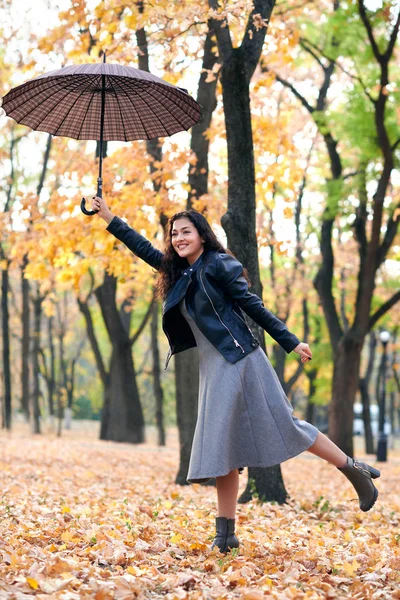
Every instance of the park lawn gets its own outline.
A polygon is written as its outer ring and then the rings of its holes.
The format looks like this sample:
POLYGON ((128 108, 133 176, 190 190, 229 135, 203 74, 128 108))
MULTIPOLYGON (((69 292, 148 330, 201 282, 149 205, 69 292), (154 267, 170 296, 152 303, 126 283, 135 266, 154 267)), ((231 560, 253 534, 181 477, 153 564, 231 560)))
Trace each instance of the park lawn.
MULTIPOLYGON (((98 441, 93 432, 65 432, 60 439, 50 433, 35 437, 18 428, 12 434, 0 433, 0 599, 50 599, 76 600, 93 598, 97 600, 141 598, 227 598, 262 599, 400 598, 400 451, 389 451, 389 462, 381 465, 382 476, 377 485, 381 495, 370 513, 362 513, 350 484, 335 468, 307 453, 283 464, 282 469, 290 499, 287 505, 251 503, 238 506, 238 533, 241 543, 238 554, 225 556, 210 550, 216 509, 216 489, 197 485, 182 487, 174 484, 178 461, 176 433, 164 449, 149 443, 138 446, 98 441)), ((243 489, 247 475, 243 473, 240 484, 243 489)))

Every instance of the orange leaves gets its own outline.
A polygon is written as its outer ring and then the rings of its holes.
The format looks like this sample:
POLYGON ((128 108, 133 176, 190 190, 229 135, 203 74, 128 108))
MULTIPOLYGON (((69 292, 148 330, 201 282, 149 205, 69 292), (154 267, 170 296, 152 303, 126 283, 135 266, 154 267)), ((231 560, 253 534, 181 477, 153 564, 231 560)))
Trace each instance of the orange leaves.
MULTIPOLYGON (((42 600, 47 596, 75 598, 127 598, 164 597, 170 600, 177 598, 234 598, 286 600, 310 600, 344 598, 398 598, 400 546, 394 534, 398 529, 399 492, 395 484, 399 471, 399 451, 393 449, 379 484, 381 496, 371 513, 360 513, 352 486, 333 467, 308 453, 282 464, 284 479, 291 498, 288 504, 282 506, 252 502, 238 506, 237 530, 241 545, 238 552, 225 556, 210 550, 216 511, 216 493, 214 488, 197 485, 181 488, 173 483, 178 461, 178 442, 175 430, 168 430, 168 447, 122 445, 97 440, 97 426, 92 430, 65 432, 66 439, 35 439, 18 430, 13 438, 7 437, 7 453, 3 454, 0 472, 0 598, 37 594, 42 600), (25 452, 20 451, 22 438, 25 452)), ((242 490, 247 480, 243 474, 240 484, 242 490)), ((0 443, 6 435, 0 432, 0 443)))

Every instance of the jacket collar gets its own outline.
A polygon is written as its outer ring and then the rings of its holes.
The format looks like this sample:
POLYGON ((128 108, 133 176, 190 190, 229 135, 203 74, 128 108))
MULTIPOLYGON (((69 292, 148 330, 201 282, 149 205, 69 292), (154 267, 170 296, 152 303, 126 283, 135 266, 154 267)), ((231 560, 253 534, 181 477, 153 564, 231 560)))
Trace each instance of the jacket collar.
POLYGON ((195 262, 190 265, 188 264, 186 268, 182 269, 181 272, 182 274, 196 270, 203 262, 205 257, 208 253, 205 249, 195 262))

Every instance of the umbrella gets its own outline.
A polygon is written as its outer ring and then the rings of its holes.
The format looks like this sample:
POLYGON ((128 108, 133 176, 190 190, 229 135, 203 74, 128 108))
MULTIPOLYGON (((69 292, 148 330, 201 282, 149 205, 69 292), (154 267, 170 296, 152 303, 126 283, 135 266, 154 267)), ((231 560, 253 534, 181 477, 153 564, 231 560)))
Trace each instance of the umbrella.
MULTIPOLYGON (((167 136, 188 129, 198 122, 201 116, 201 106, 183 89, 175 86, 147 72, 131 67, 108 63, 104 54, 102 63, 69 66, 38 76, 9 91, 2 99, 2 107, 6 114, 17 122, 28 126, 35 130, 44 131, 56 136, 99 141, 99 173, 97 183, 97 195, 102 198, 102 165, 104 141, 128 141, 138 139, 150 139, 167 136)), ((86 215, 93 215, 96 211, 87 211, 84 198, 80 207, 86 215)))

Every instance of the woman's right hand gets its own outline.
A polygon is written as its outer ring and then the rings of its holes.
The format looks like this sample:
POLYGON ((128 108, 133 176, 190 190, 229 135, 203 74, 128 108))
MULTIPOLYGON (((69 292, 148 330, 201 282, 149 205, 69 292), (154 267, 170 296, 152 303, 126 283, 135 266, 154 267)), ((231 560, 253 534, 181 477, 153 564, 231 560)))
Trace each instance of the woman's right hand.
POLYGON ((91 202, 93 210, 97 211, 97 214, 109 224, 113 220, 114 216, 108 208, 104 199, 97 196, 92 198, 91 202))

